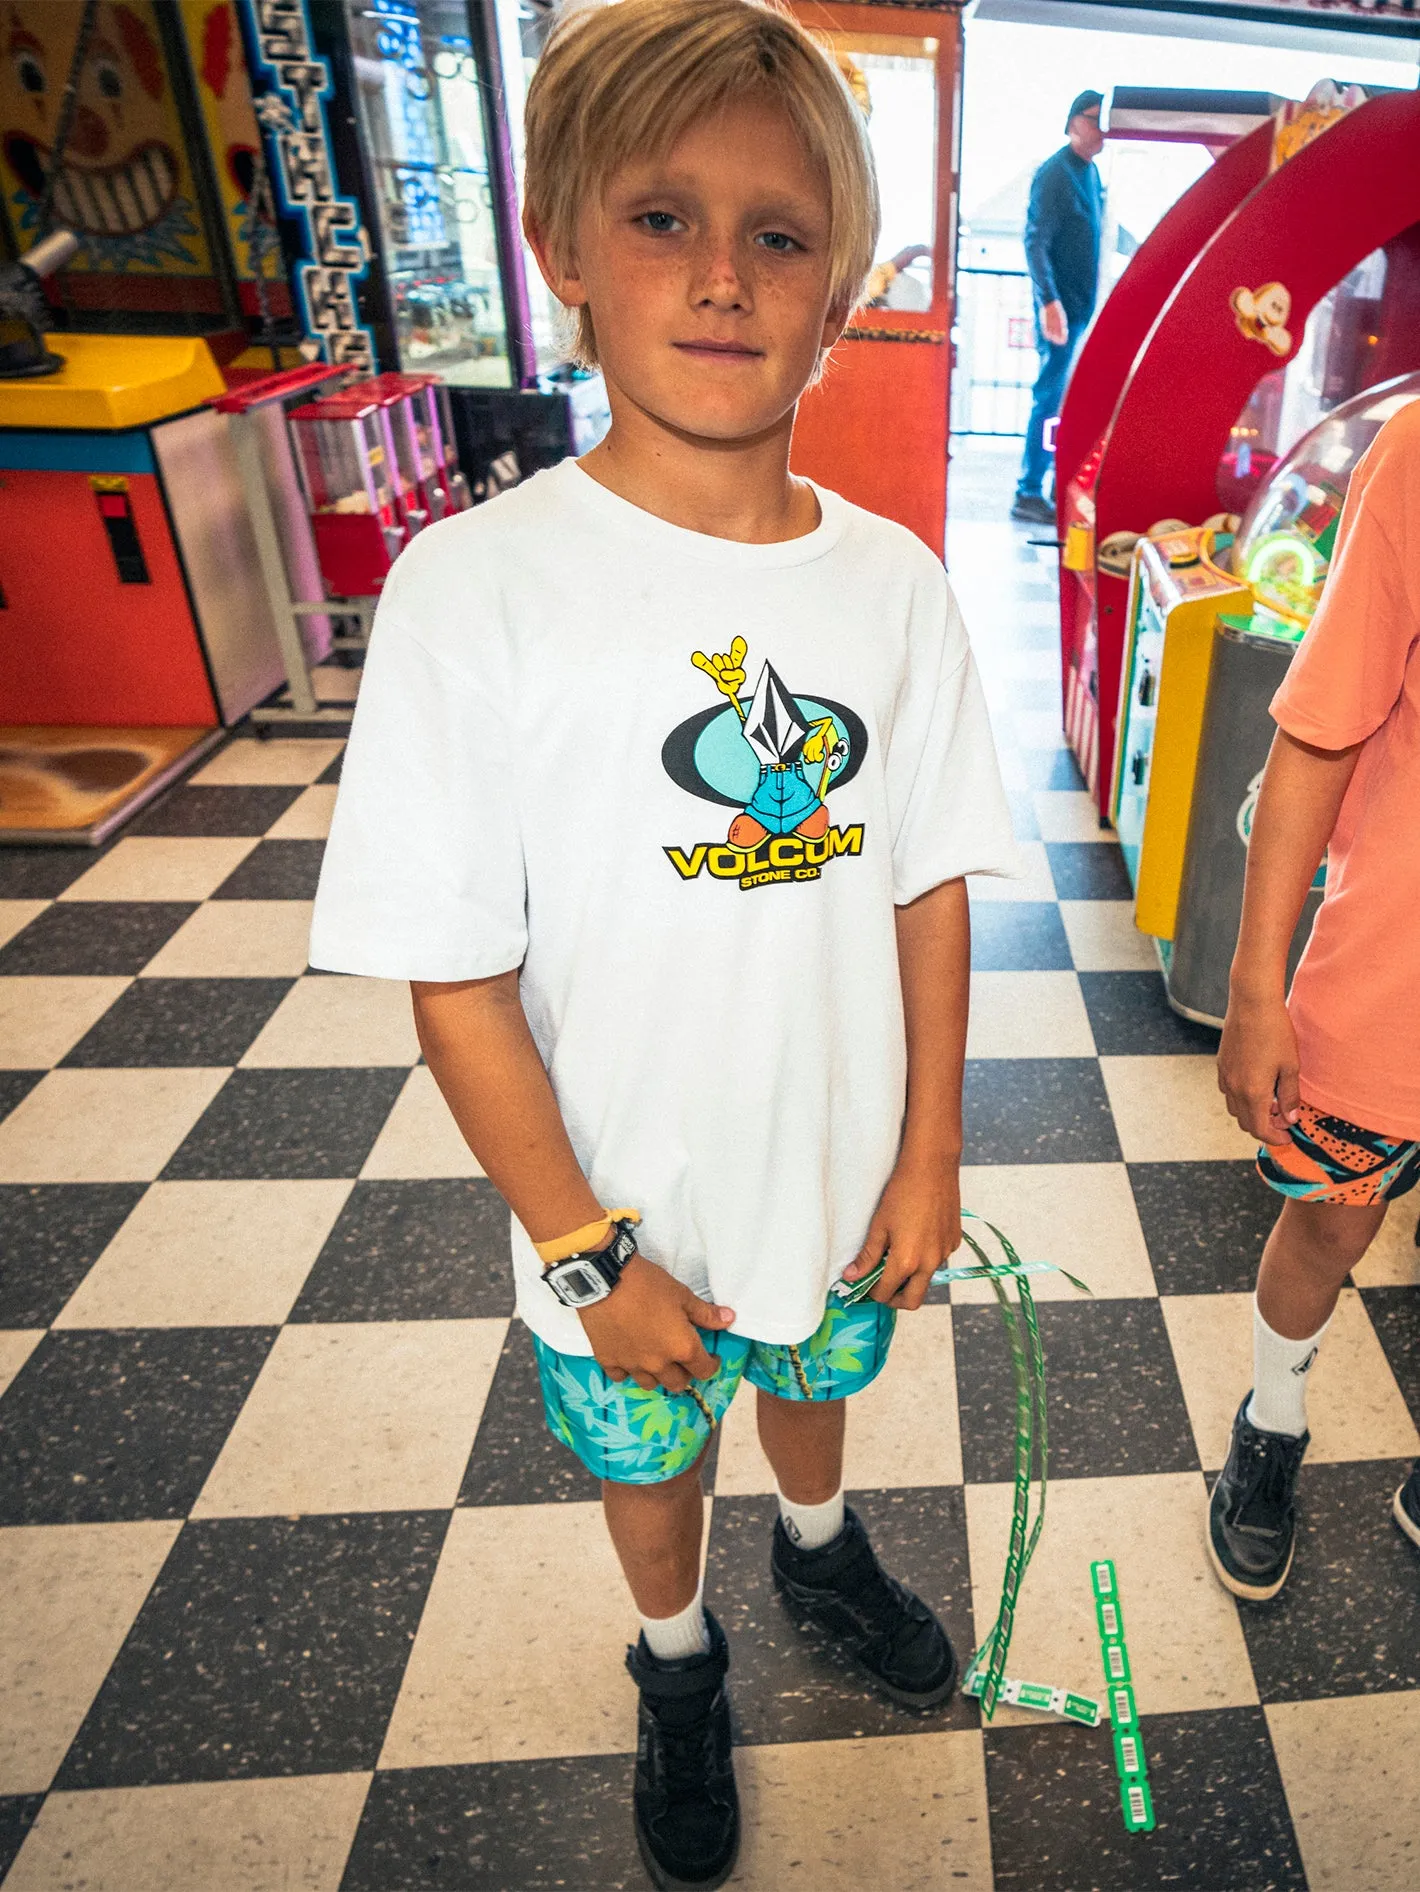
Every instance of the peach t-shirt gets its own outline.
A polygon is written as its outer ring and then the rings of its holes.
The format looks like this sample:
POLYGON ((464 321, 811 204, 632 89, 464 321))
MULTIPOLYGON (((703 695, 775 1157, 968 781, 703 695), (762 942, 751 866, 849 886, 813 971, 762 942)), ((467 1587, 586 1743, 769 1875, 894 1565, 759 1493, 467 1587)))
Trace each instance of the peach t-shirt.
POLYGON ((1301 1096, 1311 1106, 1395 1139, 1420 1138, 1420 399, 1389 418, 1356 468, 1344 506, 1335 559, 1315 619, 1271 705, 1272 716, 1292 737, 1328 750, 1363 744, 1329 848, 1326 893, 1288 1001, 1299 1043, 1301 1096))

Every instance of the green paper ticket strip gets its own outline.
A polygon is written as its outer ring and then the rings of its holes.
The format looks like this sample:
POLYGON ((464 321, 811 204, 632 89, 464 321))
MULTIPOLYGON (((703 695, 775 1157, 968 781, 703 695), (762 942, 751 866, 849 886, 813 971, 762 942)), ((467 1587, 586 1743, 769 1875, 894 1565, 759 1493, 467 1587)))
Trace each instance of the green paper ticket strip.
POLYGON ((1091 1575, 1113 1737, 1114 1755, 1126 1828, 1133 1833, 1154 1831, 1155 1816, 1133 1689, 1115 1567, 1110 1559, 1099 1559, 1091 1563, 1091 1575))

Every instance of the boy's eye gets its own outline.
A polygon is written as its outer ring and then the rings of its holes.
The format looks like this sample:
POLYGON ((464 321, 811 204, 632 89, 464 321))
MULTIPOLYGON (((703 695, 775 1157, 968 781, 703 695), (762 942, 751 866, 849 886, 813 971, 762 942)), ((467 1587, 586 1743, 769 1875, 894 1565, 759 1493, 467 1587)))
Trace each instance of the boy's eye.
POLYGON ((651 211, 643 214, 639 221, 653 234, 669 234, 678 228, 684 227, 672 213, 665 211, 651 211))
POLYGON ((788 255, 804 247, 786 233, 778 231, 768 231, 761 234, 755 241, 777 254, 788 255))

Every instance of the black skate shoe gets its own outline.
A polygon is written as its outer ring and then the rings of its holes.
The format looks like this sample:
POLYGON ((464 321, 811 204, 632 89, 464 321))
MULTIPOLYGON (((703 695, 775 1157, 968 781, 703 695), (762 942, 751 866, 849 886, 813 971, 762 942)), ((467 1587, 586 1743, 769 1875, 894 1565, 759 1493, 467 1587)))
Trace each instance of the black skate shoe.
POLYGON ((739 1842, 739 1809, 732 1764, 730 1713, 724 1682, 728 1664, 728 1643, 715 1618, 706 1611, 711 1650, 683 1660, 660 1661, 650 1653, 643 1635, 627 1654, 627 1667, 640 1691, 637 1756, 633 1796, 635 1830, 642 1861, 658 1892, 702 1892, 722 1885, 734 1868, 739 1842))
POLYGON ((793 1618, 816 1625, 855 1660, 895 1702, 907 1707, 926 1708, 941 1704, 951 1695, 957 1679, 957 1660, 945 1632, 928 1606, 882 1569, 858 1515, 848 1508, 844 1529, 830 1544, 808 1551, 793 1545, 780 1518, 776 1521, 771 1558, 772 1577, 793 1618))
POLYGON ((1294 1495, 1297 1475, 1311 1435, 1294 1436, 1261 1431, 1245 1418, 1250 1392, 1235 1417, 1228 1457, 1214 1487, 1209 1504, 1207 1541, 1212 1564, 1225 1587, 1238 1597, 1254 1601, 1270 1600, 1280 1592, 1291 1569, 1295 1530, 1294 1495))
POLYGON ((1417 1461, 1405 1483, 1397 1489, 1393 1500, 1392 1513, 1395 1523, 1414 1544, 1420 1547, 1420 1461, 1417 1461))

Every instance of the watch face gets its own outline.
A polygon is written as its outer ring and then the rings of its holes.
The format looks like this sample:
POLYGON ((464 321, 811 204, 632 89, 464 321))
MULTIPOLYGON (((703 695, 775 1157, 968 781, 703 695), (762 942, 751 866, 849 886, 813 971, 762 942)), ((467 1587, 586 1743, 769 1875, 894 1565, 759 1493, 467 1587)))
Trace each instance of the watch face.
POLYGON ((556 1291, 567 1304, 574 1307, 591 1304, 605 1297, 608 1291, 606 1283, 596 1270, 578 1260, 562 1264, 555 1272, 556 1291))

